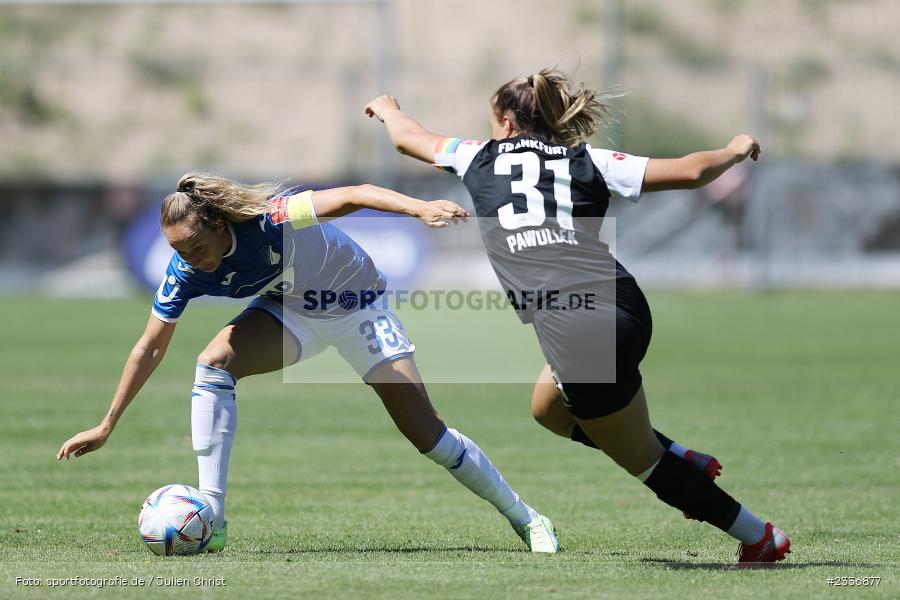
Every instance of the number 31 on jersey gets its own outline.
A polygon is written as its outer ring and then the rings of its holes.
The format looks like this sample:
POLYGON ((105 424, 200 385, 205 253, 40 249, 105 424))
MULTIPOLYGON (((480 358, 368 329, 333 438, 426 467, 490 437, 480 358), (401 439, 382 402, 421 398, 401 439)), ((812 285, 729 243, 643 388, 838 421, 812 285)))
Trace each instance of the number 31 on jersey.
MULTIPOLYGON (((494 163, 494 174, 502 176, 512 176, 512 166, 521 166, 521 179, 511 181, 511 193, 525 195, 527 212, 515 212, 513 203, 509 202, 498 209, 498 220, 503 229, 514 230, 525 227, 534 227, 542 225, 546 219, 545 200, 544 193, 538 189, 542 167, 540 157, 535 152, 505 153, 499 155, 494 163)), ((559 227, 563 229, 574 229, 572 214, 573 204, 571 198, 571 175, 569 171, 569 158, 545 160, 543 167, 552 173, 554 178, 552 199, 556 205, 556 216, 559 227)))

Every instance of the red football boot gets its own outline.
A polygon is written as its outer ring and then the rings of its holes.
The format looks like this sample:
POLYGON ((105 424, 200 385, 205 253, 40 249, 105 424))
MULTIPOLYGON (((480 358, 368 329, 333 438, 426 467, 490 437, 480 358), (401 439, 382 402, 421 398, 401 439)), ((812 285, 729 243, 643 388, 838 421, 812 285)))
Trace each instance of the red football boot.
POLYGON ((790 553, 790 540, 784 532, 767 522, 765 526, 765 534, 761 541, 751 545, 741 543, 738 550, 738 568, 746 568, 779 561, 785 559, 786 554, 790 553))

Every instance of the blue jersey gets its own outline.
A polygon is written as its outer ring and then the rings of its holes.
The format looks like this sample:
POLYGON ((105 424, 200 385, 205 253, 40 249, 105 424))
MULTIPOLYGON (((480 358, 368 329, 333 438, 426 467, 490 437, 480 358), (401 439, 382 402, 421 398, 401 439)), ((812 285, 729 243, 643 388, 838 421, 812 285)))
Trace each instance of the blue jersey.
MULTIPOLYGON (((286 308, 313 318, 335 318, 371 304, 385 291, 386 279, 365 251, 345 233, 331 224, 318 224, 296 230, 278 209, 245 222, 225 222, 233 241, 231 247, 216 271, 209 273, 194 269, 175 251, 153 302, 152 314, 162 321, 175 322, 181 315, 190 299, 205 295, 241 298, 256 295, 264 295, 282 302, 286 308)), ((289 198, 290 190, 282 198, 289 198)))

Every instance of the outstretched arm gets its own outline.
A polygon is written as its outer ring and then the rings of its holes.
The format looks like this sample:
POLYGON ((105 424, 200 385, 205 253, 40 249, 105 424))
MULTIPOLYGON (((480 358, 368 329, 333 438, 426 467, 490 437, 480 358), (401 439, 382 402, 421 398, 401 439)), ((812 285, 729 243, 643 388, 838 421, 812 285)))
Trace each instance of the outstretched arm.
POLYGON ((167 323, 151 315, 144 333, 135 345, 127 360, 108 412, 99 425, 75 435, 63 444, 57 454, 57 460, 68 459, 71 454, 78 457, 98 449, 104 445, 119 419, 132 400, 162 360, 175 329, 176 323, 167 323))
POLYGON ((375 117, 384 123, 392 143, 396 149, 402 153, 430 164, 434 163, 434 154, 439 142, 446 137, 431 132, 409 116, 402 112, 396 99, 392 96, 381 96, 366 104, 365 113, 370 117, 375 117))
POLYGON ((643 183, 642 192, 651 192, 676 189, 694 189, 704 186, 717 178, 731 167, 749 157, 754 161, 758 160, 761 149, 759 143, 746 133, 737 136, 723 149, 693 153, 677 159, 649 159, 645 173, 643 183))
POLYGON ((446 200, 423 201, 391 190, 368 184, 359 185, 304 192, 289 198, 288 212, 295 229, 311 225, 315 222, 343 216, 364 208, 407 215, 417 218, 430 227, 440 228, 448 226, 459 218, 466 219, 470 214, 456 203, 446 200))

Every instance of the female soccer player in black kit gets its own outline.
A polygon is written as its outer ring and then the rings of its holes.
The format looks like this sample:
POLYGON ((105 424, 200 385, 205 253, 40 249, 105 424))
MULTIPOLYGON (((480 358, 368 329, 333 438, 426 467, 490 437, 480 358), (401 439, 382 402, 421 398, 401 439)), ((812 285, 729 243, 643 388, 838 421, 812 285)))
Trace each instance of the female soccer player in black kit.
POLYGON ((402 112, 394 97, 382 96, 367 104, 366 113, 383 121, 394 146, 402 153, 458 174, 471 194, 491 263, 522 321, 532 324, 547 362, 533 393, 532 410, 538 421, 553 432, 598 448, 655 492, 658 498, 695 519, 708 522, 740 541, 739 564, 782 561, 791 544, 784 532, 761 520, 716 485, 719 463, 709 455, 690 451, 656 432, 651 426, 639 365, 648 348, 651 332, 651 316, 645 297, 631 275, 617 262, 598 235, 611 195, 637 200, 642 192, 702 187, 748 156, 757 161, 761 146, 749 135, 738 135, 723 149, 690 154, 676 159, 650 159, 591 147, 587 142, 608 112, 597 93, 584 89, 572 90, 565 74, 547 68, 527 78, 515 79, 501 86, 490 101, 491 141, 480 142, 436 135, 402 112))

